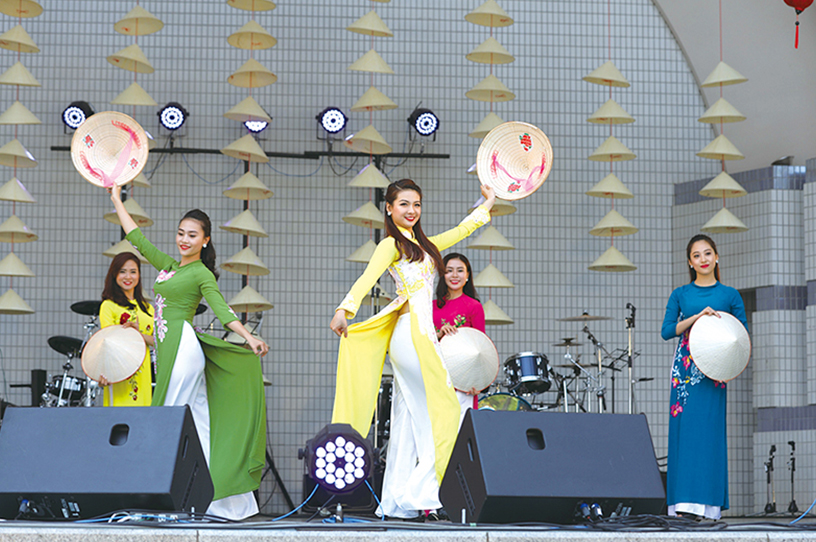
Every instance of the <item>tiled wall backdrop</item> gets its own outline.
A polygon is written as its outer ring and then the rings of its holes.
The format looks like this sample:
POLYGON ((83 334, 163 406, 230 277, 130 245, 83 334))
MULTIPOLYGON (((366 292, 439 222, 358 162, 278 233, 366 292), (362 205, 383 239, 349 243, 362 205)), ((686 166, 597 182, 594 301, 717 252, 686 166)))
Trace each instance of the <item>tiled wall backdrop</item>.
MULTIPOLYGON (((608 167, 585 159, 606 138, 609 129, 584 122, 608 97, 607 90, 580 79, 606 60, 606 2, 505 0, 500 3, 517 23, 494 34, 518 58, 514 64, 496 67, 495 74, 519 96, 495 109, 506 120, 524 120, 540 126, 551 138, 556 158, 550 179, 536 194, 518 203, 518 212, 494 223, 517 248, 494 256, 494 263, 517 285, 514 289, 493 292, 493 298, 517 323, 488 329, 503 359, 521 351, 542 351, 557 365, 564 351, 550 345, 575 336, 585 360, 593 355, 578 324, 556 321, 585 311, 614 318, 589 326, 609 350, 626 347, 625 303, 637 306, 635 377, 655 379, 637 384, 637 409, 647 414, 658 457, 666 454, 668 374, 674 344, 661 341, 659 329, 670 290, 688 280, 682 275, 685 242, 717 208, 717 201, 675 205, 673 185, 714 176, 719 165, 693 155, 713 138, 711 128, 695 121, 705 108, 687 65, 663 20, 649 0, 613 1, 613 60, 633 85, 613 95, 638 121, 614 132, 639 158, 616 166, 615 171, 637 197, 615 205, 641 232, 615 242, 639 269, 631 273, 599 273, 586 270, 609 244, 586 233, 608 210, 608 203, 583 194, 608 172, 608 167)), ((22 59, 44 86, 20 91, 20 98, 44 123, 20 129, 19 138, 41 163, 34 169, 17 171, 38 204, 17 206, 17 213, 41 238, 14 249, 38 276, 14 281, 14 288, 38 311, 34 316, 0 316, 4 396, 21 405, 29 400, 25 392, 7 385, 26 381, 32 367, 57 372, 63 360, 45 344, 52 335, 82 336, 83 318, 68 310, 73 301, 98 298, 109 260, 100 253, 120 238, 117 228, 100 218, 112 208, 105 193, 78 178, 67 153, 49 149, 70 144, 58 117, 69 101, 86 100, 98 110, 121 109, 107 103, 132 82, 132 74, 112 67, 104 58, 133 42, 113 31, 113 23, 132 8, 132 1, 88 0, 81 2, 45 2, 46 13, 24 24, 43 52, 22 59)), ((299 500, 301 467, 296 450, 330 419, 337 340, 327 327, 334 308, 363 267, 343 260, 369 237, 367 231, 343 223, 340 218, 368 200, 368 191, 345 187, 366 159, 274 159, 256 171, 276 197, 250 205, 271 237, 250 242, 272 273, 250 283, 275 304, 260 330, 271 346, 263 368, 273 385, 267 389, 270 445, 287 489, 299 500)), ((482 1, 444 3, 416 0, 375 6, 396 37, 374 42, 397 75, 375 77, 375 84, 401 106, 375 115, 375 125, 396 151, 420 149, 406 142, 407 116, 419 101, 441 116, 438 140, 425 146, 426 152, 450 153, 450 160, 387 160, 385 170, 392 179, 412 177, 426 190, 424 229, 432 233, 455 224, 478 196, 477 180, 463 172, 473 162, 479 142, 466 136, 489 110, 488 104, 467 100, 463 94, 487 74, 487 68, 463 58, 489 35, 488 29, 466 23, 463 16, 482 1)), ((344 69, 369 49, 370 40, 343 29, 371 8, 369 2, 280 1, 276 10, 255 16, 278 40, 278 46, 254 55, 280 77, 278 83, 252 93, 276 119, 261 141, 265 150, 298 153, 326 148, 315 139, 315 115, 329 104, 348 109, 369 86, 369 76, 344 69)), ((184 137, 174 141, 176 147, 220 149, 242 135, 236 123, 221 116, 247 94, 225 82, 247 55, 227 44, 225 38, 248 20, 250 14, 229 8, 225 2, 151 1, 141 4, 167 23, 162 32, 138 40, 157 71, 138 80, 158 102, 179 101, 191 112, 184 137)), ((746 234, 717 237, 724 257, 724 282, 740 288, 804 285, 802 259, 778 239, 795 239, 803 224, 800 190, 763 190, 728 204, 752 229, 746 234)), ((153 189, 137 189, 135 197, 156 222, 146 235, 172 254, 175 222, 190 207, 202 207, 219 225, 241 211, 241 202, 220 195, 243 171, 240 162, 221 155, 153 155, 149 164, 153 189)), ((765 375, 757 364, 731 385, 729 414, 732 514, 756 511, 756 445, 756 407, 765 405, 758 383, 765 375)), ((776 326, 794 325, 788 316, 769 314, 753 328, 757 348, 776 326)), ((240 250, 240 236, 216 230, 213 238, 221 260, 240 250)), ((261 490, 268 514, 286 510, 279 491, 267 480, 261 490)), ((794 363, 810 345, 791 334, 778 358, 794 363)), ((136 119, 159 137, 155 108, 137 108, 136 119)), ((224 272, 219 284, 228 299, 240 290, 240 276, 224 272)), ((626 378, 617 378, 616 412, 626 411, 626 378)), ((478 272, 488 264, 487 253, 467 249, 462 246, 478 272)), ((350 114, 352 132, 367 124, 367 114, 350 114)), ((0 89, 3 110, 15 100, 14 88, 0 89)), ((4 69, 17 61, 13 52, 0 51, 4 69)), ((1 127, 2 142, 12 139, 13 127, 1 127)), ((1 203, 0 219, 11 215, 11 204, 1 203)), ((794 380, 786 378, 768 381, 781 387, 794 380)), ((801 468, 810 460, 803 444, 801 468)), ((213 315, 206 313, 196 323, 207 324, 213 315)), ((6 17, 3 32, 17 23, 6 17)), ((149 284, 156 273, 144 270, 149 284)))

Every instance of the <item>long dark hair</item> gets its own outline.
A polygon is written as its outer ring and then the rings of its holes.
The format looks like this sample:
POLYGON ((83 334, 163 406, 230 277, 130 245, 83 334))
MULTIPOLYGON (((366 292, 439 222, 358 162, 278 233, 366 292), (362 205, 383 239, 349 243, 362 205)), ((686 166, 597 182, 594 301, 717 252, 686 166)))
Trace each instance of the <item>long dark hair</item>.
MULTIPOLYGON (((421 219, 416 222, 412 229, 418 245, 410 241, 401 233, 390 215, 386 213, 385 220, 385 227, 387 236, 394 237, 399 256, 405 256, 411 261, 422 261, 427 253, 431 257, 437 270, 445 268, 438 248, 425 236, 420 223, 421 219)), ((409 179, 403 179, 389 184, 385 196, 387 204, 393 205, 399 193, 405 190, 415 191, 422 200, 422 192, 419 186, 409 179)))
MULTIPOLYGON (((710 245, 716 256, 718 256, 718 251, 715 243, 710 237, 704 234, 699 234, 692 237, 687 246, 686 252, 687 258, 687 262, 690 260, 692 247, 697 241, 703 241, 710 245)), ((697 273, 690 264, 689 266, 690 282, 694 282, 697 277, 697 273)), ((720 269, 718 263, 715 263, 714 273, 717 281, 720 282, 720 269)))
POLYGON ((132 253, 128 252, 123 252, 115 255, 107 273, 102 294, 102 300, 110 300, 118 305, 132 310, 136 308, 133 304, 127 297, 116 281, 119 272, 126 262, 130 261, 134 262, 139 273, 139 280, 134 287, 134 296, 135 300, 142 312, 149 314, 148 304, 143 297, 140 264, 138 257, 132 253))
POLYGON ((473 277, 471 265, 468 259, 463 255, 459 253, 449 253, 443 259, 443 265, 439 270, 439 280, 436 289, 436 301, 437 307, 441 309, 445 306, 449 292, 448 287, 445 281, 446 268, 449 262, 454 259, 458 259, 464 263, 468 274, 468 279, 463 288, 463 293, 469 297, 479 301, 475 286, 473 283, 473 277))
POLYGON ((187 212, 182 218, 179 223, 184 220, 189 219, 196 220, 202 227, 204 237, 210 237, 209 241, 202 248, 200 255, 202 263, 212 272, 217 280, 220 275, 216 268, 216 253, 211 235, 211 223, 208 215, 199 209, 194 209, 187 212))

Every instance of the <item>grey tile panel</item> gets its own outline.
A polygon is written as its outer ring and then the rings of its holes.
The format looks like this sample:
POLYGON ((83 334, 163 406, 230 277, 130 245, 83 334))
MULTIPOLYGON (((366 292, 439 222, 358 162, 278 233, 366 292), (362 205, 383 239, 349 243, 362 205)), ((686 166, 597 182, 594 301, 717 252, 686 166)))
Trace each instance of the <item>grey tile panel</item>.
POLYGON ((779 408, 761 408, 757 410, 757 432, 786 431, 791 431, 812 430, 816 429, 816 405, 808 405, 810 406, 779 408))

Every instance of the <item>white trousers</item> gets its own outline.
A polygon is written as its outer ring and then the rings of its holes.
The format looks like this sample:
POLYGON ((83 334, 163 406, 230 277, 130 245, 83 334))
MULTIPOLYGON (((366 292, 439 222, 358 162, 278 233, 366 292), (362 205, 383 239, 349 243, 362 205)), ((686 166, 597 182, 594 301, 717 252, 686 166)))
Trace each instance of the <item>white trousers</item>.
MULTIPOLYGON (((207 464, 210 464, 210 422, 205 373, 205 358, 199 342, 191 325, 185 320, 174 366, 171 375, 165 400, 164 406, 176 406, 189 405, 207 464)), ((206 513, 234 520, 243 519, 259 513, 257 503, 252 492, 227 497, 212 502, 206 513)))
POLYGON ((388 447, 381 503, 376 515, 400 518, 414 518, 424 510, 436 509, 442 507, 438 497, 439 489, 435 469, 435 449, 430 418, 427 407, 425 389, 419 360, 411 338, 410 315, 406 314, 399 317, 389 345, 389 353, 394 375, 394 387, 391 410, 391 431, 388 447))

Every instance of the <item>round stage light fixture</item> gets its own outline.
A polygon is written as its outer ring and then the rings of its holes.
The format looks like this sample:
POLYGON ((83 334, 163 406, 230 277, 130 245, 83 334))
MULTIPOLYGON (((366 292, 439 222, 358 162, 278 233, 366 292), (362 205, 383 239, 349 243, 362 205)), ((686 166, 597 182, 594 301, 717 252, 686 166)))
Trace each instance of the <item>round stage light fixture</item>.
POLYGON ((345 129, 348 120, 345 114, 338 107, 328 107, 315 117, 323 129, 330 134, 335 134, 340 132, 345 129))
POLYGON ((180 104, 176 102, 170 102, 157 113, 161 124, 165 129, 172 131, 176 130, 182 127, 189 115, 188 111, 180 104))
POLYGON ((269 123, 265 121, 258 120, 254 121, 247 121, 243 123, 247 130, 252 133, 259 133, 263 131, 268 127, 269 123))
POLYGON ((69 128, 75 130, 84 123, 87 118, 94 114, 94 111, 88 103, 84 101, 74 101, 63 111, 62 116, 63 123, 69 128))
POLYGON ((433 135, 438 129, 440 124, 439 119, 431 110, 422 108, 417 108, 412 113, 407 120, 410 125, 414 128, 419 135, 427 137, 433 135))
POLYGON ((366 481, 372 472, 373 454, 371 443, 363 437, 348 424, 328 424, 306 443, 306 447, 302 452, 302 456, 305 460, 310 477, 319 485, 327 491, 334 494, 351 492, 366 481))

